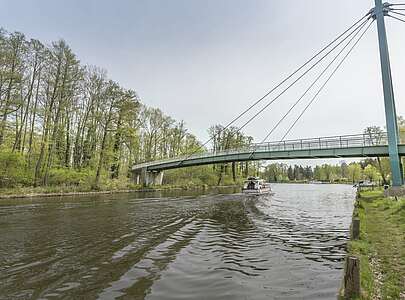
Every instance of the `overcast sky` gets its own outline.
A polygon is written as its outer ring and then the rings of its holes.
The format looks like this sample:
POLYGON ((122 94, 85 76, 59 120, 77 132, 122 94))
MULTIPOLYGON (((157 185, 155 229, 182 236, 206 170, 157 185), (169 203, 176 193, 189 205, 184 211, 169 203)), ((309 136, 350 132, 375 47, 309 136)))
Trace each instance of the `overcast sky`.
MULTIPOLYGON (((355 21, 374 5, 373 0, 285 0, 281 1, 261 0, 247 1, 233 0, 85 0, 0 0, 0 25, 9 31, 21 31, 29 38, 35 38, 47 43, 62 38, 66 40, 83 64, 97 65, 106 69, 110 77, 124 87, 136 90, 145 104, 160 108, 167 114, 179 120, 184 120, 190 130, 202 140, 207 139, 207 128, 214 123, 226 123, 355 21)), ((367 125, 385 125, 376 29, 374 23, 370 30, 343 66, 303 117, 288 137, 293 138, 361 133, 367 125)), ((405 24, 392 19, 387 19, 387 28, 398 114, 405 115, 405 24)), ((244 131, 260 141, 288 108, 299 96, 305 86, 301 85, 281 98, 244 131)), ((271 140, 278 140, 300 112, 305 103, 294 111, 281 128, 271 136, 271 140)))

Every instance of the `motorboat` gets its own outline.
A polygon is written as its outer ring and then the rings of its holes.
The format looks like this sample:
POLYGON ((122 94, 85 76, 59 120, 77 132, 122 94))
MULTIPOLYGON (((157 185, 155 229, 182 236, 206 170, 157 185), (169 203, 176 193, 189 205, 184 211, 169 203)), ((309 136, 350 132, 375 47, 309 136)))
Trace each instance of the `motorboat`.
POLYGON ((271 189, 270 183, 265 182, 264 180, 256 177, 249 177, 244 183, 244 185, 241 191, 245 194, 252 195, 256 195, 273 194, 273 193, 271 189))

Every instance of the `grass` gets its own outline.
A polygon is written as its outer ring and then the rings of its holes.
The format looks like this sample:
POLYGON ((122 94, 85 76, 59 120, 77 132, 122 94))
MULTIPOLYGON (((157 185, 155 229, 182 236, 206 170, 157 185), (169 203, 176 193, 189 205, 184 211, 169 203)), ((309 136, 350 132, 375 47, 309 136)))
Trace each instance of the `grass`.
POLYGON ((348 249, 350 255, 355 255, 360 258, 361 274, 361 284, 362 292, 361 299, 405 299, 405 199, 402 198, 397 201, 390 198, 384 198, 381 190, 374 190, 361 192, 358 204, 355 213, 357 213, 360 219, 360 240, 356 241, 350 241, 348 249))

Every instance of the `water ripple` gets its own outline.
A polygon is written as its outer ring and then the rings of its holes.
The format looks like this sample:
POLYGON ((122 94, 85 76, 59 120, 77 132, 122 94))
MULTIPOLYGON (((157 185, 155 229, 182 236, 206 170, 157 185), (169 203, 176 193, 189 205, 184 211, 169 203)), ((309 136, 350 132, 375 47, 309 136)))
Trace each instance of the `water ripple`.
POLYGON ((276 195, 271 197, 246 197, 242 194, 202 195, 188 191, 183 194, 177 192, 118 195, 101 195, 74 199, 52 198, 19 201, 9 200, 0 204, 0 299, 21 299, 86 298, 113 299, 117 298, 156 299, 334 299, 340 280, 354 197, 351 187, 335 185, 273 185, 276 195))

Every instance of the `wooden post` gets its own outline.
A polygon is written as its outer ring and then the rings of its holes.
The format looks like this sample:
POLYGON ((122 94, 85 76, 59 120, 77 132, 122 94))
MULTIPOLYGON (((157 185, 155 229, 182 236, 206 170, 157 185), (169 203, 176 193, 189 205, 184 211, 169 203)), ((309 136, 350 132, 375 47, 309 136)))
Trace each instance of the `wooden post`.
POLYGON ((344 281, 344 287, 345 285, 344 294, 344 299, 350 299, 361 296, 360 295, 360 262, 358 258, 356 257, 351 256, 346 258, 346 267, 344 281))
POLYGON ((352 222, 352 239, 354 240, 358 240, 360 236, 360 219, 356 218, 354 218, 352 222))
POLYGON ((359 200, 357 199, 354 204, 354 210, 353 214, 352 219, 360 217, 359 216, 359 209, 360 203, 359 205, 359 200))

